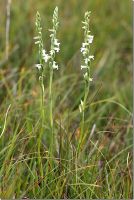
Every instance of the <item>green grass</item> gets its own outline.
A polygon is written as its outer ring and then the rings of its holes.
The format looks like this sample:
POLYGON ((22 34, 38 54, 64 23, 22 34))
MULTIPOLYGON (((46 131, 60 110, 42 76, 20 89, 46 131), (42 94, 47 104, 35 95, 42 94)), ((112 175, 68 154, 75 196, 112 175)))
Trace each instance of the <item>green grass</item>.
POLYGON ((49 198, 61 198, 118 199, 132 199, 132 53, 132 47, 131 43, 132 39, 131 24, 132 18, 128 11, 131 7, 130 2, 125 0, 120 1, 114 0, 110 1, 104 0, 77 1, 73 0, 63 1, 37 1, 18 1, 16 0, 12 1, 10 33, 10 56, 8 61, 5 60, 5 8, 6 4, 4 0, 2 1, 0 9, 0 17, 2 24, 0 28, 0 41, 1 45, 0 54, 0 136, 5 124, 5 130, 0 140, 0 198, 49 198), (39 10, 42 16, 43 36, 46 48, 49 49, 50 42, 47 38, 49 33, 45 31, 50 27, 53 10, 55 6, 59 6, 59 15, 60 21, 59 36, 61 43, 61 51, 57 58, 59 64, 60 62, 60 70, 54 73, 53 92, 54 131, 55 137, 53 148, 54 155, 52 157, 49 152, 51 137, 51 129, 49 125, 49 103, 48 99, 49 91, 48 85, 49 77, 46 78, 45 100, 46 114, 44 125, 44 131, 41 143, 41 160, 43 168, 43 176, 41 176, 38 161, 38 145, 37 141, 41 130, 40 101, 40 86, 38 80, 37 72, 33 65, 37 62, 37 54, 33 39, 35 35, 35 28, 34 24, 36 11, 39 10), (84 87, 82 74, 80 68, 80 55, 79 51, 83 38, 81 29, 84 12, 88 10, 92 10, 91 21, 91 29, 94 36, 93 51, 96 60, 93 63, 92 72, 94 79, 91 86, 87 102, 87 107, 85 115, 85 139, 79 156, 76 150, 80 137, 80 121, 81 115, 79 111, 79 103, 84 94, 84 87), (11 106, 7 113, 7 109, 11 103, 11 106), (6 123, 5 122, 6 112, 7 114, 6 123))

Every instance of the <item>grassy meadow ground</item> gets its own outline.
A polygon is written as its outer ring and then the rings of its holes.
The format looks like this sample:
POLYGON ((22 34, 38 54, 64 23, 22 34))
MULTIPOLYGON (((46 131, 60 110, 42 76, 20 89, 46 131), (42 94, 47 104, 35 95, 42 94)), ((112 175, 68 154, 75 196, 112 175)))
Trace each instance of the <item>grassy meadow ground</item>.
POLYGON ((0 8, 0 116, 0 198, 55 198, 59 199, 70 198, 82 199, 86 198, 93 199, 132 199, 132 27, 131 2, 126 0, 119 1, 115 0, 62 0, 43 0, 45 1, 37 0, 12 0, 11 6, 9 48, 9 57, 7 61, 5 54, 6 1, 2 0, 0 8), (44 44, 47 50, 50 46, 49 33, 47 30, 51 27, 51 22, 53 11, 56 5, 59 7, 59 16, 60 26, 58 32, 58 37, 61 43, 61 50, 57 57, 57 61, 59 65, 59 70, 54 70, 53 91, 53 107, 54 129, 55 139, 53 145, 53 156, 50 152, 50 141, 52 136, 49 123, 48 98, 48 77, 46 77, 45 84, 45 105, 46 113, 43 128, 44 132, 41 141, 41 151, 39 157, 38 148, 38 137, 41 130, 40 101, 40 88, 37 71, 34 65, 38 62, 37 51, 33 38, 35 35, 35 17, 37 10, 41 13, 44 44), (90 29, 95 38, 91 48, 95 59, 92 66, 93 81, 90 88, 85 116, 85 140, 79 153, 76 148, 80 138, 80 125, 81 115, 79 111, 79 107, 80 101, 83 96, 84 86, 82 72, 80 69, 80 48, 83 41, 82 21, 86 10, 92 11, 91 18, 90 29))

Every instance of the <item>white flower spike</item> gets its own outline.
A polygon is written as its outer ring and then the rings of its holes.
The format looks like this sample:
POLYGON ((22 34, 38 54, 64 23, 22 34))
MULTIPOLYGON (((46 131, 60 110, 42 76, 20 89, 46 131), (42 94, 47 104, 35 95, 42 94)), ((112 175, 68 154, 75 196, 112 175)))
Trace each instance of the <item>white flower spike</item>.
POLYGON ((94 36, 89 34, 90 32, 89 28, 90 14, 92 12, 86 12, 85 15, 85 21, 81 23, 85 24, 84 25, 82 28, 84 29, 84 42, 82 43, 82 47, 80 48, 81 54, 82 52, 83 60, 84 64, 82 65, 81 66, 81 70, 85 69, 83 70, 85 71, 86 69, 86 73, 83 74, 85 81, 89 83, 90 81, 91 83, 92 79, 90 76, 91 60, 94 60, 94 56, 92 55, 90 55, 90 45, 92 44, 94 36))
POLYGON ((58 71, 58 66, 55 61, 56 52, 57 54, 60 50, 60 44, 57 38, 57 31, 59 22, 58 21, 58 7, 56 7, 54 11, 53 17, 52 21, 53 25, 52 29, 48 30, 52 33, 50 34, 51 42, 50 56, 49 60, 50 58, 49 66, 53 68, 51 69, 57 69, 58 71))

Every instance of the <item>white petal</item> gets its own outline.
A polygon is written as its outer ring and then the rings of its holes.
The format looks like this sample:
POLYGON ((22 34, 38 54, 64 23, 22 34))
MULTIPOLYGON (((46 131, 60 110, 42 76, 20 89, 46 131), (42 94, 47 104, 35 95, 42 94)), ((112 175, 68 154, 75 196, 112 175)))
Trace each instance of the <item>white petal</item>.
POLYGON ((82 43, 82 47, 85 48, 88 44, 89 43, 82 43))
POLYGON ((53 51, 55 50, 50 50, 50 55, 53 56, 55 52, 53 51))
POLYGON ((59 44, 58 39, 55 39, 54 41, 54 45, 59 47, 60 43, 59 44))
POLYGON ((36 39, 40 39, 40 36, 35 36, 33 39, 38 40, 36 39))
POLYGON ((36 64, 35 67, 39 69, 37 70, 40 70, 42 66, 40 65, 42 64, 36 64))
POLYGON ((60 49, 58 47, 54 47, 54 50, 57 52, 59 52, 60 49))
POLYGON ((83 52, 85 52, 86 49, 83 47, 81 47, 80 51, 83 52))
POLYGON ((47 61, 48 61, 50 57, 46 54, 47 55, 43 56, 44 61, 47 63, 47 61))
POLYGON ((55 30, 53 29, 49 29, 50 32, 55 32, 55 30))
POLYGON ((41 41, 36 41, 35 44, 39 44, 40 42, 41 41))
POLYGON ((42 52, 43 55, 46 54, 46 50, 44 48, 42 52))
POLYGON ((84 61, 85 61, 85 64, 88 64, 89 60, 87 57, 84 61))
POLYGON ((91 55, 89 56, 89 60, 93 59, 94 61, 94 57, 95 56, 91 55))
POLYGON ((54 60, 52 67, 54 68, 52 69, 57 69, 58 71, 58 64, 57 66, 55 61, 54 60))
POLYGON ((88 67, 85 65, 81 65, 81 69, 86 69, 88 67))
POLYGON ((88 35, 88 42, 91 44, 93 41, 94 36, 90 35, 88 35))
POLYGON ((93 78, 89 78, 89 81, 92 82, 93 78))

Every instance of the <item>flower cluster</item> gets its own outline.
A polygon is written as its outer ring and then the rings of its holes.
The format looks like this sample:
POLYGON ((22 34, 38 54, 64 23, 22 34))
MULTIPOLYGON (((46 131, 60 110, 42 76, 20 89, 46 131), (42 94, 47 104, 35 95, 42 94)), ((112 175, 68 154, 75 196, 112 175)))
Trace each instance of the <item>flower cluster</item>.
MULTIPOLYGON (((81 23, 83 23, 83 27, 82 27, 84 30, 84 43, 83 41, 82 46, 80 50, 81 50, 83 58, 83 63, 85 63, 81 65, 81 70, 84 70, 84 74, 83 74, 85 82, 85 91, 84 100, 81 100, 79 107, 79 109, 81 113, 84 113, 85 108, 86 104, 86 100, 88 95, 89 89, 89 84, 92 80, 90 72, 91 64, 91 60, 94 60, 94 56, 90 54, 90 45, 92 44, 94 36, 90 34, 89 25, 90 17, 90 13, 92 12, 86 12, 85 15, 85 20, 81 23)), ((83 114, 83 118, 84 118, 84 114, 83 114)))
POLYGON ((49 30, 51 32, 50 36, 51 40, 51 48, 49 53, 48 55, 45 49, 43 49, 42 28, 41 25, 41 18, 39 12, 37 12, 36 17, 36 21, 35 23, 38 36, 34 37, 35 41, 35 45, 36 44, 38 45, 39 53, 39 64, 37 64, 34 66, 38 68, 38 70, 44 69, 43 68, 45 62, 46 65, 49 61, 49 66, 53 68, 54 69, 58 69, 58 66, 55 61, 55 57, 56 53, 60 51, 60 47, 59 49, 60 44, 57 39, 56 36, 57 31, 59 22, 58 21, 58 7, 56 7, 54 11, 52 22, 53 24, 53 28, 49 30))
POLYGON ((57 34, 58 24, 59 26, 58 17, 58 7, 56 7, 54 11, 53 17, 52 21, 53 25, 52 29, 48 30, 52 33, 50 34, 51 42, 51 46, 50 55, 51 59, 50 66, 52 66, 53 69, 58 69, 58 65, 56 64, 55 59, 56 52, 59 52, 60 50, 59 45, 60 47, 60 44, 56 36, 57 34))
POLYGON ((46 64, 50 58, 51 57, 47 54, 45 49, 43 49, 42 54, 43 59, 46 64))
POLYGON ((39 71, 40 70, 41 70, 43 66, 43 55, 42 57, 43 49, 43 43, 42 34, 41 19, 39 12, 37 12, 36 17, 36 22, 35 22, 37 34, 38 34, 35 38, 34 36, 35 42, 35 44, 38 45, 39 59, 39 64, 36 64, 35 67, 37 67, 39 71))
POLYGON ((85 15, 85 21, 81 22, 85 25, 82 27, 84 30, 84 43, 83 41, 82 46, 80 50, 81 50, 84 61, 84 63, 85 64, 81 65, 81 70, 85 69, 84 78, 86 82, 88 82, 92 81, 92 78, 90 76, 90 68, 91 60, 94 60, 94 56, 92 55, 90 55, 90 46, 93 41, 94 36, 92 35, 90 35, 89 25, 90 17, 90 13, 92 12, 86 12, 85 15))

